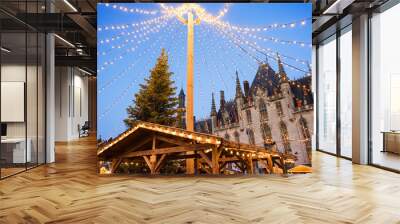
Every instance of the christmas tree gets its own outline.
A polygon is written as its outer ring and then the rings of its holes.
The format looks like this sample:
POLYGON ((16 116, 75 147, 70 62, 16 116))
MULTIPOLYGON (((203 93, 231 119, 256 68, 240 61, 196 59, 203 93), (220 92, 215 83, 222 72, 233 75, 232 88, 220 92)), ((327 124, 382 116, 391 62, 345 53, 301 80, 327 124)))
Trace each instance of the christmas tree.
POLYGON ((124 121, 127 126, 130 127, 134 124, 134 122, 139 120, 171 126, 176 124, 176 119, 178 99, 175 95, 176 87, 174 87, 174 81, 170 80, 173 73, 169 71, 168 56, 163 48, 161 54, 158 58, 156 64, 152 70, 150 70, 150 77, 145 79, 145 83, 140 85, 140 90, 135 94, 135 98, 132 105, 127 108, 128 117, 124 121))

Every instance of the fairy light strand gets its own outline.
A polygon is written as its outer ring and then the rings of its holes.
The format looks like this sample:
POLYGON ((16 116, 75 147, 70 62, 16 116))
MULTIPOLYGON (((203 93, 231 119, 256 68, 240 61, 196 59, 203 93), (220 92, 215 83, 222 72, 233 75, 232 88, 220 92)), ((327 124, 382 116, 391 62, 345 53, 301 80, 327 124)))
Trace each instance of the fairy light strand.
POLYGON ((98 32, 108 31, 121 30, 128 29, 133 27, 147 25, 157 23, 158 20, 167 18, 171 18, 174 16, 169 14, 168 14, 159 17, 151 18, 153 19, 144 20, 140 22, 132 23, 128 23, 116 25, 111 24, 100 26, 98 26, 98 32))
POLYGON ((257 40, 272 42, 276 44, 291 45, 295 45, 301 47, 311 47, 313 46, 309 43, 304 41, 294 40, 286 40, 270 36, 259 36, 246 31, 245 32, 231 29, 231 31, 237 32, 257 40))
POLYGON ((274 54, 274 55, 278 54, 283 58, 290 59, 305 65, 309 62, 305 60, 281 54, 279 52, 271 50, 270 48, 266 48, 266 49, 260 46, 255 42, 248 41, 243 39, 239 34, 235 34, 231 32, 229 33, 219 28, 217 28, 221 34, 225 36, 227 35, 234 39, 239 39, 241 43, 243 43, 247 45, 253 45, 253 47, 260 49, 262 49, 262 51, 274 54))
MULTIPOLYGON (((240 72, 241 69, 239 68, 242 67, 238 65, 237 62, 232 59, 232 57, 226 57, 230 59, 229 62, 230 60, 231 65, 235 68, 240 72)), ((218 45, 216 46, 214 42, 214 48, 218 48, 222 50, 221 51, 225 52, 228 56, 230 55, 227 51, 222 48, 222 45, 218 45)), ((250 65, 249 62, 248 62, 244 64, 244 66, 246 66, 251 72, 251 70, 255 70, 254 67, 254 65, 250 65)), ((233 51, 234 48, 225 41, 223 41, 225 47, 233 51)), ((237 54, 237 52, 234 54, 236 54, 240 57, 238 58, 243 58, 243 55, 244 55, 242 51, 240 51, 242 54, 237 54)), ((208 33, 211 33, 211 29, 209 27, 207 30, 208 33)), ((232 73, 232 80, 235 80, 236 78, 235 76, 234 78, 232 73)), ((219 34, 215 32, 214 34, 217 35, 219 34)), ((244 62, 244 60, 239 60, 242 62, 244 62)), ((241 65, 243 66, 243 64, 241 65)))
POLYGON ((147 15, 154 15, 160 12, 158 11, 160 10, 146 10, 138 8, 130 8, 122 6, 123 5, 115 4, 105 3, 104 5, 105 7, 114 9, 119 10, 123 12, 129 13, 133 13, 138 14, 136 13, 147 15))
MULTIPOLYGON (((125 51, 131 50, 132 51, 138 47, 141 43, 144 43, 143 38, 147 39, 147 36, 160 32, 161 28, 165 27, 167 25, 165 22, 165 25, 158 25, 155 27, 150 28, 145 31, 145 32, 137 34, 134 33, 130 34, 126 34, 128 35, 124 40, 122 43, 115 45, 111 45, 111 47, 104 51, 100 51, 96 54, 104 56, 110 53, 111 51, 125 49, 125 51)), ((104 44, 103 46, 99 46, 99 50, 103 49, 105 46, 104 44)))
MULTIPOLYGON (((257 45, 255 47, 252 42, 251 44, 249 41, 245 41, 239 38, 228 34, 224 31, 220 29, 217 28, 222 35, 226 35, 230 38, 232 38, 235 45, 236 45, 244 51, 248 52, 247 50, 243 48, 240 44, 243 44, 248 46, 252 49, 251 50, 261 53, 266 56, 274 60, 277 60, 277 58, 269 53, 262 52, 266 50, 262 48, 257 45)), ((300 71, 304 73, 309 73, 309 72, 292 65, 289 64, 285 62, 283 62, 281 63, 287 67, 300 71)), ((278 54, 279 56, 287 58, 291 58, 290 57, 277 53, 279 52, 274 52, 276 56, 278 54)), ((256 60, 260 60, 258 58, 253 55, 249 55, 252 57, 256 60)), ((305 62, 304 61, 304 60, 297 59, 297 61, 301 61, 304 62, 303 64, 305 64, 305 62)))
MULTIPOLYGON (((298 88, 303 87, 303 91, 311 92, 311 89, 306 87, 307 86, 302 83, 301 83, 296 80, 290 80, 291 85, 294 85, 298 87, 298 88)), ((296 67, 289 64, 284 64, 284 62, 282 62, 280 63, 286 67, 290 68, 291 70, 295 70, 300 71, 306 75, 302 77, 305 77, 310 75, 309 72, 305 72, 304 70, 300 70, 296 67)), ((269 56, 269 58, 273 58, 275 60, 279 60, 275 57, 269 56)), ((247 50, 246 53, 250 56, 253 56, 251 55, 249 55, 250 53, 247 50)), ((232 41, 229 42, 233 43, 232 41)), ((279 56, 281 56, 280 54, 279 56)), ((275 75, 277 75, 276 73, 275 75)))
MULTIPOLYGON (((115 82, 130 73, 128 73, 128 72, 135 67, 142 57, 144 55, 150 52, 150 51, 154 46, 160 42, 160 38, 157 38, 150 46, 150 47, 144 49, 144 51, 140 51, 139 55, 135 58, 137 59, 122 71, 116 75, 115 76, 111 75, 113 78, 104 84, 104 85, 99 88, 98 93, 101 94, 101 93, 115 82)), ((169 27, 170 28, 166 29, 172 33, 173 29, 171 27, 173 26, 169 26, 169 27)))
MULTIPOLYGON (((104 70, 108 67, 117 63, 117 61, 124 59, 126 55, 130 53, 135 52, 137 48, 133 47, 129 47, 122 53, 118 55, 110 60, 104 62, 99 66, 101 66, 99 71, 103 71, 104 70)), ((140 39, 135 42, 133 41, 135 40, 131 40, 132 44, 134 43, 138 45, 148 41, 151 39, 147 36, 145 36, 144 39, 140 39)), ((157 27, 155 33, 158 33, 163 27, 167 26, 167 22, 159 27, 157 27)), ((121 48, 120 46, 119 48, 121 48)))
POLYGON ((308 23, 306 22, 311 20, 311 18, 307 18, 287 23, 276 23, 261 27, 242 27, 234 25, 228 22, 225 22, 221 20, 217 19, 213 16, 205 12, 205 9, 204 12, 201 12, 198 14, 203 21, 213 25, 217 25, 222 27, 240 31, 252 32, 256 32, 267 31, 275 29, 286 29, 284 28, 292 29, 292 28, 305 26, 308 23))
MULTIPOLYGON (((108 44, 114 41, 121 39, 121 37, 132 35, 133 35, 136 33, 142 32, 148 30, 146 29, 150 29, 152 27, 153 23, 149 24, 146 24, 142 26, 137 26, 133 28, 132 27, 132 31, 126 31, 124 30, 121 32, 112 36, 112 37, 99 40, 98 42, 100 45, 107 44, 108 44)), ((155 24, 164 22, 172 18, 166 17, 160 17, 159 19, 155 20, 155 24)))
MULTIPOLYGON (((102 120, 114 107, 124 99, 129 92, 129 91, 136 83, 137 82, 137 78, 135 78, 124 90, 117 98, 113 99, 111 104, 106 108, 104 112, 100 115, 99 120, 102 120)), ((149 57, 146 63, 144 64, 148 65, 151 64, 152 57, 149 57)), ((155 55, 159 54, 158 53, 158 52, 154 50, 155 55)), ((151 48, 152 48, 156 45, 154 42, 151 48)), ((164 43, 165 41, 165 39, 161 39, 163 40, 164 43)), ((161 44, 162 47, 165 44, 161 44)))

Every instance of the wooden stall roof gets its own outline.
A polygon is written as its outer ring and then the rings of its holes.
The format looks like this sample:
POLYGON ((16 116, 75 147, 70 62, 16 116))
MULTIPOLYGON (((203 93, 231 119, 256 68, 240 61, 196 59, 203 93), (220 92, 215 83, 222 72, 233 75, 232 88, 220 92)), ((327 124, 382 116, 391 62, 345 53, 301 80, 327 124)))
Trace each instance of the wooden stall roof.
POLYGON ((100 157, 123 150, 137 140, 139 140, 153 134, 160 134, 171 137, 185 139, 189 141, 194 141, 198 144, 206 144, 211 145, 222 146, 227 149, 236 150, 253 153, 268 153, 274 155, 283 157, 286 159, 292 159, 296 158, 293 155, 285 154, 276 151, 272 151, 268 150, 263 147, 230 141, 226 140, 219 136, 196 132, 189 131, 182 129, 148 122, 137 121, 134 126, 119 135, 110 141, 100 145, 96 154, 100 157))

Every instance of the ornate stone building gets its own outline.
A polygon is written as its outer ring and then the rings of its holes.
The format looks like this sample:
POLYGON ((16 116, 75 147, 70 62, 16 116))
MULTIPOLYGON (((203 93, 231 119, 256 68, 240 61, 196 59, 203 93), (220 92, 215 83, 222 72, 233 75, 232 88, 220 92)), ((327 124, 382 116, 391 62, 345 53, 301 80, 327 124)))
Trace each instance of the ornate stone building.
POLYGON ((291 153, 297 156, 296 164, 311 164, 311 138, 313 126, 313 98, 311 90, 311 77, 307 76, 296 80, 289 80, 279 57, 278 58, 278 74, 273 70, 267 62, 260 65, 254 79, 250 86, 248 81, 243 81, 243 91, 240 83, 238 74, 236 71, 236 91, 235 98, 230 100, 225 100, 224 91, 220 91, 220 104, 218 110, 216 109, 214 94, 212 94, 211 114, 210 119, 196 122, 195 127, 197 131, 206 132, 216 134, 230 140, 246 143, 269 147, 276 147, 278 151, 291 153))

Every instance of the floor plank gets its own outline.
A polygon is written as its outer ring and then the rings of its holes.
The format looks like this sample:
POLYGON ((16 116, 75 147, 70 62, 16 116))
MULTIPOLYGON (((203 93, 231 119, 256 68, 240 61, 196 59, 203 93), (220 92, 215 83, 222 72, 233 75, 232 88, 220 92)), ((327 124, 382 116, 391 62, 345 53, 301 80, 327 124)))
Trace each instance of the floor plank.
POLYGON ((85 139, 67 144, 57 144, 56 163, 40 167, 0 181, 0 223, 400 223, 400 175, 368 166, 352 165, 350 161, 315 152, 313 156, 313 174, 291 176, 287 178, 275 175, 251 177, 162 177, 156 178, 117 176, 111 177, 99 177, 96 172, 96 153, 95 138, 85 138, 85 139))

